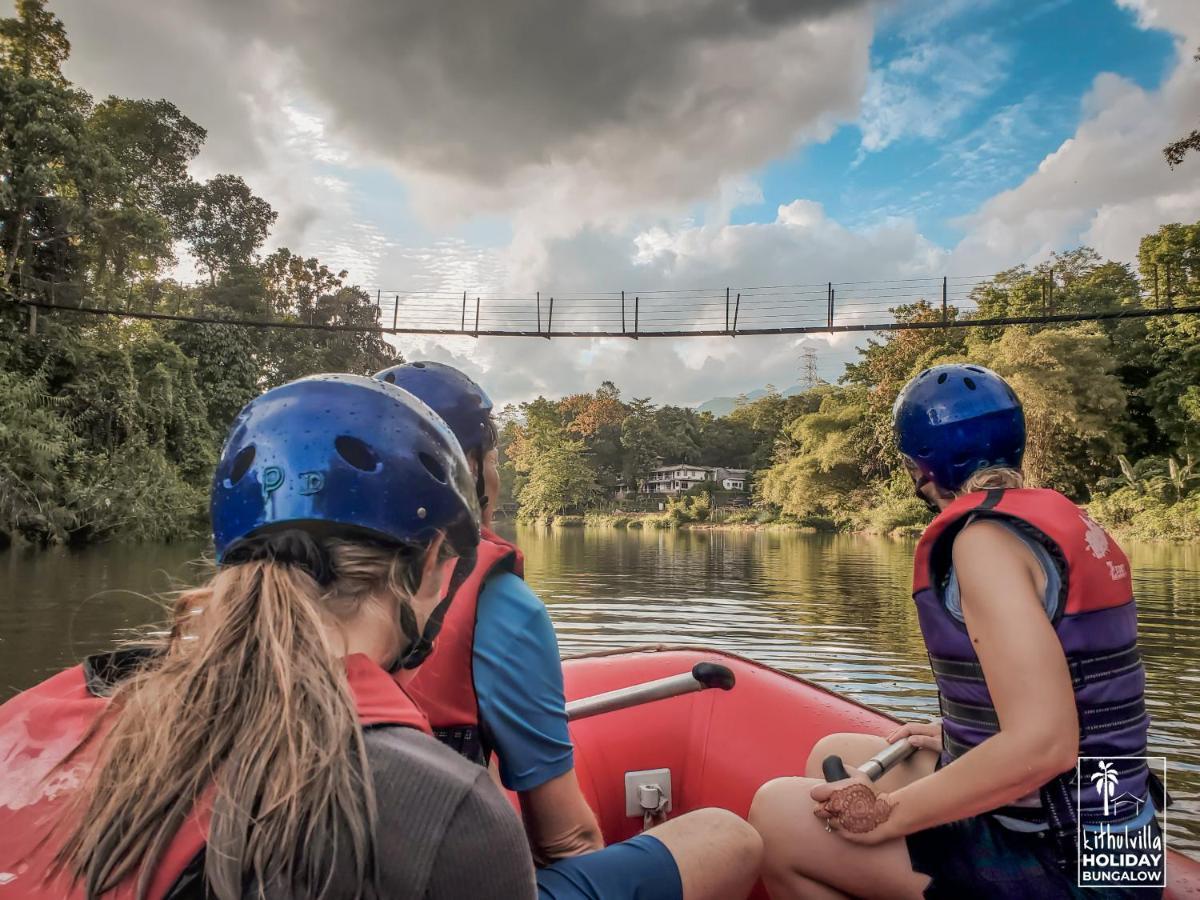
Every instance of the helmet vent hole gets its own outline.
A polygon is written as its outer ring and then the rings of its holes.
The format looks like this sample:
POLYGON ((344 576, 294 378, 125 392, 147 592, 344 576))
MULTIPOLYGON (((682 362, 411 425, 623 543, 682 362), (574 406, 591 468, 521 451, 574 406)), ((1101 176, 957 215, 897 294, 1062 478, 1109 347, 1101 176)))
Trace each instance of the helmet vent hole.
POLYGON ((968 377, 964 377, 964 382, 966 386, 969 390, 976 390, 976 383, 972 378, 968 377))
POLYGON ((965 368, 969 371, 975 372, 983 375, 983 370, 977 367, 973 366, 966 366, 965 368))
POLYGON ((392 384, 396 384, 396 377, 394 372, 390 372, 385 375, 383 380, 388 383, 392 384))
POLYGON ((414 368, 423 369, 426 367, 424 362, 415 362, 411 364, 414 368))
POLYGON ((441 483, 447 484, 447 473, 445 467, 434 457, 424 452, 420 452, 418 455, 419 460, 432 477, 441 483))
POLYGON ((927 370, 922 371, 918 377, 919 379, 923 379, 924 378, 930 373, 930 369, 925 369, 927 370))
POLYGON ((376 454, 369 445, 357 438, 342 434, 335 439, 335 448, 344 461, 355 468, 365 472, 376 472, 382 466, 376 454))
POLYGON ((237 484, 245 475, 254 461, 256 454, 256 446, 252 444, 245 447, 235 456, 228 480, 229 486, 237 484))
POLYGON ((938 384, 944 384, 948 376, 946 372, 942 372, 937 379, 938 384))

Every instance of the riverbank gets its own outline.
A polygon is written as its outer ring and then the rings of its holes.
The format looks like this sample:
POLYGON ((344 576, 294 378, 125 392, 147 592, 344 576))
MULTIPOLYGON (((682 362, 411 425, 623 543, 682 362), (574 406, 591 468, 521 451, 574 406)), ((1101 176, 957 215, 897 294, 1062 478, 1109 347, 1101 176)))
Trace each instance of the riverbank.
MULTIPOLYGON (((673 529, 704 532, 790 532, 800 534, 829 533, 871 535, 882 535, 894 538, 918 538, 926 523, 909 523, 886 529, 844 527, 830 520, 802 522, 772 517, 769 513, 749 509, 717 522, 692 519, 679 511, 637 513, 631 512, 590 513, 583 515, 562 515, 523 523, 551 528, 572 528, 638 530, 664 530, 673 529)), ((1089 514, 1121 541, 1182 544, 1200 544, 1200 497, 1190 497, 1178 503, 1168 504, 1146 497, 1128 498, 1118 493, 1097 499, 1086 507, 1089 514)))

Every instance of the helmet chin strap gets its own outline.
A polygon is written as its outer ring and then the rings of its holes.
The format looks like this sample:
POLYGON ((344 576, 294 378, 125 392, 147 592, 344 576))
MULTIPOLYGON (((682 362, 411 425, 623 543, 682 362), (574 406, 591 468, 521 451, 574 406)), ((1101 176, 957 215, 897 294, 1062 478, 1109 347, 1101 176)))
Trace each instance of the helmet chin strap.
POLYGON ((490 499, 487 495, 486 490, 486 486, 481 465, 476 481, 476 490, 481 512, 486 510, 490 499))
POLYGON ((484 459, 487 454, 482 448, 472 451, 474 455, 473 459, 476 466, 476 491, 481 513, 485 511, 489 505, 490 499, 487 495, 484 473, 484 459))
POLYGON ((941 508, 922 489, 928 485, 933 483, 932 479, 923 473, 919 478, 914 481, 914 490, 915 496, 925 504, 930 511, 936 515, 941 512, 941 508))
POLYGON ((456 593, 475 566, 475 553, 458 558, 445 596, 432 611, 423 630, 418 628, 415 613, 407 602, 399 604, 399 624, 409 643, 407 648, 387 670, 393 674, 401 670, 414 669, 423 663, 434 649, 434 643, 441 630, 445 616, 456 593))

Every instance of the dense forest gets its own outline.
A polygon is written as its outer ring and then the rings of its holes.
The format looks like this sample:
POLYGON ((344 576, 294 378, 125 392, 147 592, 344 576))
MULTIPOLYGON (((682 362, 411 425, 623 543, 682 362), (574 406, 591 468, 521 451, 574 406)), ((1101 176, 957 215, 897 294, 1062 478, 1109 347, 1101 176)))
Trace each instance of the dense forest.
MULTIPOLYGON (((18 300, 212 317, 341 326, 374 326, 378 315, 368 295, 319 261, 280 249, 262 253, 276 213, 235 174, 221 174, 200 183, 188 171, 207 134, 169 101, 90 97, 61 74, 70 46, 62 24, 39 0, 17 0, 15 17, 0 19, 0 543, 84 542, 109 538, 166 540, 204 530, 207 485, 224 430, 241 404, 266 388, 315 371, 372 372, 398 360, 379 333, 285 329, 104 317, 29 308, 18 300), (168 277, 184 250, 203 276, 192 285, 168 277)), ((616 486, 637 484, 659 460, 754 469, 754 506, 742 519, 886 532, 926 520, 899 466, 888 425, 891 404, 902 383, 928 364, 967 359, 990 366, 1011 380, 1025 402, 1030 428, 1027 470, 1032 482, 1062 489, 1110 525, 1147 537, 1200 537, 1200 317, 1192 315, 1059 326, 920 330, 871 339, 840 380, 787 398, 775 391, 721 418, 622 394, 609 382, 593 393, 527 402, 502 414, 505 490, 528 519, 613 510, 616 486)), ((1085 248, 1057 255, 1036 268, 1012 268, 977 290, 970 315, 986 318, 1040 312, 1048 286, 1057 312, 1107 310, 1144 305, 1150 296, 1181 305, 1200 303, 1200 229, 1200 223, 1167 225, 1143 239, 1136 263, 1107 261, 1085 248)), ((671 521, 706 517, 708 498, 694 497, 672 503, 671 521)), ((937 321, 942 309, 921 303, 894 310, 900 319, 937 321)), ((1180 164, 1195 136, 1168 148, 1168 161, 1180 164)))
POLYGON ((13 301, 20 297, 77 305, 326 324, 375 325, 377 312, 364 292, 345 283, 346 274, 282 249, 259 255, 276 213, 236 175, 223 174, 201 183, 189 176, 188 167, 204 143, 206 131, 167 100, 95 99, 66 81, 60 68, 71 48, 61 22, 38 0, 19 0, 15 17, 0 20, 0 547, 15 539, 37 543, 121 539, 168 539, 200 530, 204 525, 208 483, 225 429, 243 403, 269 386, 319 371, 372 372, 395 361, 395 351, 376 334, 181 324, 55 312, 36 316, 13 301), (191 254, 205 277, 193 286, 167 278, 181 246, 191 254))
MULTIPOLYGON (((1024 468, 1031 483, 1063 490, 1115 529, 1147 538, 1200 538, 1200 339, 1200 315, 1179 316, 1063 325, 898 331, 870 341, 838 382, 785 398, 775 390, 721 418, 673 406, 655 407, 647 397, 623 402, 615 385, 556 401, 541 398, 507 411, 504 431, 509 479, 524 516, 534 518, 612 508, 613 488, 643 478, 658 460, 754 468, 756 509, 738 518, 883 532, 923 523, 929 516, 899 464, 890 429, 890 408, 902 384, 923 369, 937 363, 968 360, 994 368, 1011 382, 1025 404, 1030 435, 1024 468)), ((1180 306, 1200 301, 1200 225, 1167 225, 1142 240, 1136 265, 1104 260, 1087 247, 1056 255, 1038 267, 1006 270, 975 291, 972 312, 949 314, 989 319, 1038 313, 1051 284, 1056 311, 1082 313, 1145 306, 1153 297, 1155 279, 1171 278, 1170 301, 1180 306)), ((941 321, 941 308, 922 302, 894 310, 900 321, 941 321)), ((673 522, 704 515, 704 504, 675 502, 669 512, 673 522)))

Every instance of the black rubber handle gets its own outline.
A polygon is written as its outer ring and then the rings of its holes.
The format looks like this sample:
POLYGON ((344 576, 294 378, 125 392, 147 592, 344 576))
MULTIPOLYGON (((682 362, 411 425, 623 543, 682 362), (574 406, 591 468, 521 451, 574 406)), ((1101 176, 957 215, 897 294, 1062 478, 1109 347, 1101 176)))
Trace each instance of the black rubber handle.
POLYGON ((726 691, 730 690, 735 686, 736 680, 733 671, 724 665, 708 662, 702 662, 694 665, 692 669, 692 677, 706 689, 717 688, 726 691))
POLYGON ((823 760, 822 767, 822 772, 826 782, 834 782, 844 780, 850 777, 840 756, 834 755, 830 755, 823 760))

